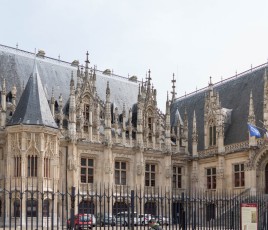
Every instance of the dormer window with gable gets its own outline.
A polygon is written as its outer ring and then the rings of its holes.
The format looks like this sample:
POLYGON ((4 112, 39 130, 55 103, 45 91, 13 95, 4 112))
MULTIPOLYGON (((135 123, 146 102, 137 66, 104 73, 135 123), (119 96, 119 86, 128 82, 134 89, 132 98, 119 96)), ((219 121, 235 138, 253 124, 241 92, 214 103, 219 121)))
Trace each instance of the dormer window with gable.
POLYGON ((214 122, 215 121, 211 121, 209 124, 209 147, 215 146, 216 144, 216 126, 214 122))

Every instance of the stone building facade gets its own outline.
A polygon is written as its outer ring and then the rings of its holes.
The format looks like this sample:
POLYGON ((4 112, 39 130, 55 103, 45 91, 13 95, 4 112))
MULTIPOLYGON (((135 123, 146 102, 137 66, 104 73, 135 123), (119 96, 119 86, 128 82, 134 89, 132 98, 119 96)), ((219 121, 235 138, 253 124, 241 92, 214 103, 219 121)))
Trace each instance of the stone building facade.
MULTIPOLYGON (((70 63, 46 57, 44 51, 35 54, 0 45, 1 114, 0 119, 0 189, 18 190, 37 189, 44 191, 70 192, 73 185, 79 193, 93 192, 99 185, 108 186, 113 193, 123 194, 138 187, 141 192, 148 191, 152 194, 156 194, 160 191, 170 191, 175 194, 190 190, 198 190, 215 192, 225 190, 236 192, 268 193, 268 164, 267 143, 265 138, 251 137, 247 130, 247 123, 257 125, 263 135, 268 125, 268 78, 265 65, 216 84, 210 80, 208 87, 180 98, 175 98, 176 92, 174 76, 172 82, 172 97, 167 96, 165 113, 161 112, 157 106, 157 92, 152 85, 152 75, 149 70, 145 81, 139 82, 136 77, 126 78, 117 76, 108 70, 102 72, 91 66, 87 52, 85 66, 79 65, 78 61, 70 63)), ((11 202, 6 202, 2 192, 0 198, 1 217, 5 216, 6 220, 17 215, 15 207, 19 206, 20 210, 27 210, 27 206, 43 206, 35 196, 28 200, 24 195, 22 202, 14 195, 11 202), (3 209, 4 205, 6 211, 4 215, 3 209)), ((63 205, 60 200, 55 200, 53 209, 63 205)), ((51 196, 47 195, 44 200, 47 205, 51 204, 51 196)), ((27 211, 22 211, 22 219, 27 219, 27 211)), ((107 208, 112 209, 114 204, 107 208)))

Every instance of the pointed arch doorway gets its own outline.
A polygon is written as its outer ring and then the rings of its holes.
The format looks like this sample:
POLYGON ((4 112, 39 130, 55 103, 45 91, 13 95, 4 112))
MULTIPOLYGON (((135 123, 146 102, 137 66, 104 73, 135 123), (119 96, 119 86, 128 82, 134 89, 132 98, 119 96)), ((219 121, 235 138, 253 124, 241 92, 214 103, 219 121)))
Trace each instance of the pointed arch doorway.
POLYGON ((265 194, 268 194, 268 162, 265 167, 265 194))

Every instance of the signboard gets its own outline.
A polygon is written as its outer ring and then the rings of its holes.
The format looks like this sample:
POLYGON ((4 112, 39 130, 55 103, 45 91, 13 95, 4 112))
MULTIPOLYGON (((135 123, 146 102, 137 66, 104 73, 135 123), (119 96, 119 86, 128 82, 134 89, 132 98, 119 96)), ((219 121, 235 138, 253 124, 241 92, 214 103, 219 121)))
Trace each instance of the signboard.
POLYGON ((257 204, 255 203, 242 203, 241 206, 241 230, 257 230, 258 228, 258 221, 257 204))

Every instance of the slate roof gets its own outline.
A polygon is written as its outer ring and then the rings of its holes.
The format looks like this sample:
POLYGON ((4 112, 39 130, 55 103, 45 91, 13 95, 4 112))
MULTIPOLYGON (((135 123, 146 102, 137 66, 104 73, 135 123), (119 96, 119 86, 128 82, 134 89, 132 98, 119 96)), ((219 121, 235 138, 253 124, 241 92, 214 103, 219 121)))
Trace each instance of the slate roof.
MULTIPOLYGON (((214 85, 214 91, 219 93, 219 99, 223 108, 232 109, 231 119, 231 123, 225 131, 225 135, 224 144, 227 145, 242 142, 248 140, 248 133, 247 126, 249 110, 249 105, 250 93, 252 90, 255 116, 257 126, 262 127, 263 115, 263 110, 264 72, 266 65, 264 65, 254 71, 245 73, 241 76, 232 78, 225 82, 219 83, 214 85)), ((184 112, 186 107, 188 117, 189 137, 188 135, 189 145, 189 150, 191 153, 192 147, 192 143, 191 139, 193 118, 193 113, 195 109, 196 114, 197 130, 199 138, 198 139, 198 151, 204 150, 204 116, 205 94, 208 90, 208 88, 206 89, 188 96, 177 98, 171 106, 171 122, 172 126, 176 126, 175 116, 177 107, 183 120, 184 118, 184 112)))
MULTIPOLYGON (((25 85, 31 73, 34 62, 35 55, 32 53, 17 49, 0 45, 0 84, 2 84, 4 77, 6 80, 7 92, 11 91, 13 85, 16 85, 17 89, 17 102, 22 94, 23 85, 25 85)), ((54 88, 54 95, 56 100, 58 100, 60 94, 62 94, 64 105, 68 102, 70 90, 70 83, 71 75, 72 71, 76 82, 77 67, 72 66, 71 63, 66 62, 46 57, 37 57, 36 60, 38 69, 47 100, 51 100, 52 88, 54 88)), ((115 75, 106 75, 101 72, 103 71, 96 71, 96 86, 97 92, 101 100, 105 101, 106 97, 106 89, 107 81, 109 81, 111 92, 111 102, 115 104, 118 108, 119 112, 122 112, 124 102, 127 111, 133 104, 137 102, 138 94, 138 83, 130 81, 126 78, 115 75)))
POLYGON ((58 128, 51 113, 48 102, 46 98, 36 63, 34 65, 33 71, 29 79, 14 113, 11 119, 8 124, 9 126, 21 124, 32 125, 42 125, 54 128, 58 128))

